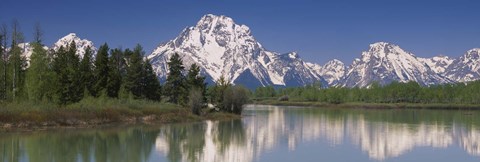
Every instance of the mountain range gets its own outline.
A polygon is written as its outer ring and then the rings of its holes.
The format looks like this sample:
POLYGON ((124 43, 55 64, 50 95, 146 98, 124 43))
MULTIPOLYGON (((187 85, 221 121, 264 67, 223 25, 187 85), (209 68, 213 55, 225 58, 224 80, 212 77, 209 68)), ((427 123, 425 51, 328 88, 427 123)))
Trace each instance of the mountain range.
MULTIPOLYGON (((221 15, 207 14, 200 19, 195 26, 185 28, 176 38, 160 44, 152 53, 146 56, 150 61, 157 75, 162 82, 166 79, 168 72, 168 60, 175 53, 179 53, 187 70, 194 63, 200 66, 202 76, 206 76, 208 83, 213 83, 222 76, 233 84, 240 84, 252 88, 263 86, 285 87, 290 86, 302 86, 313 83, 318 82, 324 86, 351 87, 367 87, 374 82, 384 85, 395 81, 404 82, 414 81, 424 86, 452 83, 465 83, 480 79, 480 47, 469 50, 459 58, 451 58, 447 56, 437 56, 430 58, 424 58, 418 57, 394 44, 383 42, 374 43, 348 66, 336 59, 328 61, 324 66, 303 60, 297 52, 279 53, 267 49, 254 38, 249 27, 245 25, 236 24, 232 18, 221 15)), ((67 46, 70 42, 75 41, 78 55, 82 58, 87 46, 92 47, 95 56, 97 50, 91 41, 79 38, 76 34, 70 33, 46 49, 58 50, 62 46, 67 46)), ((27 59, 33 51, 29 43, 18 44, 24 51, 24 55, 27 59)))

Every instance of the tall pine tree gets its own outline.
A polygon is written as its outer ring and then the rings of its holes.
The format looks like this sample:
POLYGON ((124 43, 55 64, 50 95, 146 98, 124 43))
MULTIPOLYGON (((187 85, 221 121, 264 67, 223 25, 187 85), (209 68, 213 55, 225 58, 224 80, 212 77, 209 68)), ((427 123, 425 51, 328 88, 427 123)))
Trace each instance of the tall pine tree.
POLYGON ((124 92, 130 95, 131 94, 136 99, 142 98, 143 93, 144 95, 143 77, 143 48, 139 45, 137 45, 134 50, 134 51, 130 53, 130 52, 126 51, 125 54, 129 54, 130 56, 128 61, 127 73, 125 79, 124 88, 126 92, 124 92))
POLYGON ((186 104, 187 96, 187 87, 185 78, 183 74, 184 70, 183 62, 179 55, 177 53, 173 54, 168 63, 169 72, 167 78, 165 86, 165 93, 169 98, 169 102, 177 104, 186 104))
POLYGON ((81 82, 80 64, 80 60, 76 52, 76 46, 74 41, 72 41, 68 48, 68 51, 65 50, 63 46, 56 52, 55 52, 53 68, 56 74, 57 92, 56 94, 58 99, 58 103, 63 105, 77 102, 81 100, 83 96, 83 89, 81 82))
POLYGON ((187 77, 186 79, 189 90, 193 90, 195 89, 200 91, 203 97, 204 102, 206 102, 206 97, 205 99, 206 93, 206 88, 205 77, 200 75, 200 68, 196 63, 192 64, 189 70, 188 69, 187 77))
POLYGON ((92 55, 92 51, 90 46, 88 46, 85 51, 85 53, 82 60, 81 61, 79 69, 80 71, 80 75, 81 85, 79 86, 83 87, 83 89, 84 95, 93 96, 94 94, 94 85, 95 79, 93 73, 93 66, 92 55))
POLYGON ((109 65, 108 63, 109 68, 107 88, 107 93, 109 97, 116 98, 119 96, 119 92, 122 82, 122 72, 124 65, 124 59, 122 50, 117 48, 112 50, 111 51, 111 56, 109 59, 109 65))
POLYGON ((95 79, 94 90, 95 96, 107 95, 107 89, 109 68, 108 65, 108 54, 109 48, 107 44, 105 43, 99 48, 95 62, 94 75, 95 79))
POLYGON ((153 70, 152 65, 151 65, 149 60, 147 59, 145 62, 143 67, 144 67, 143 71, 144 75, 145 95, 146 99, 157 101, 160 101, 161 99, 161 88, 160 83, 154 71, 153 70))

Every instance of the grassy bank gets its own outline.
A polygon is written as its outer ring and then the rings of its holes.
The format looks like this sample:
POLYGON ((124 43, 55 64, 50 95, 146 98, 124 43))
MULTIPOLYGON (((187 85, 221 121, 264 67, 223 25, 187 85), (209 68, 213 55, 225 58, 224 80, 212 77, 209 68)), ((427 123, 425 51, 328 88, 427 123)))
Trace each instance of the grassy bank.
POLYGON ((431 103, 427 104, 423 103, 362 103, 358 102, 346 103, 336 104, 321 102, 296 101, 288 101, 266 100, 256 100, 254 104, 272 105, 283 106, 299 106, 318 107, 341 108, 358 108, 381 109, 397 109, 401 108, 412 109, 459 109, 466 110, 475 109, 480 110, 480 105, 468 104, 453 104, 431 103))
POLYGON ((23 128, 65 127, 90 127, 112 123, 133 123, 137 122, 150 123, 163 123, 199 121, 208 119, 215 120, 222 120, 240 118, 240 116, 231 114, 221 113, 207 113, 201 116, 198 116, 191 113, 190 109, 173 104, 156 102, 141 100, 127 100, 90 98, 92 99, 85 99, 75 104, 64 106, 60 106, 49 103, 16 102, 6 103, 0 103, 0 129, 23 128))

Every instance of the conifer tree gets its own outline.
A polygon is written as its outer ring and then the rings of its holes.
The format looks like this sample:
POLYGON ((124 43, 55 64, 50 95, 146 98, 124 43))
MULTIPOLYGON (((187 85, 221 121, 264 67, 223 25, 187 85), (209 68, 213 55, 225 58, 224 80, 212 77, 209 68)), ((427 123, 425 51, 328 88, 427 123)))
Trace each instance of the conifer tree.
POLYGON ((188 88, 190 91, 195 89, 199 91, 203 97, 203 102, 206 102, 206 88, 205 77, 200 75, 200 67, 196 64, 194 62, 194 65, 193 63, 188 71, 186 80, 188 87, 188 88))
POLYGON ((142 84, 143 78, 142 70, 143 72, 143 48, 139 45, 137 45, 134 50, 133 52, 126 51, 125 53, 129 53, 130 57, 129 58, 129 65, 127 68, 127 72, 124 85, 126 93, 134 95, 132 96, 137 99, 142 98, 142 95, 144 90, 142 84))
POLYGON ((119 92, 122 82, 122 77, 121 75, 124 62, 123 52, 119 49, 114 49, 112 50, 111 51, 111 56, 109 59, 109 65, 108 63, 109 68, 107 88, 107 93, 109 97, 117 98, 119 94, 119 92))
POLYGON ((167 78, 165 86, 165 92, 166 94, 169 98, 169 102, 177 104, 185 104, 187 99, 187 88, 185 78, 183 74, 184 70, 183 62, 179 55, 176 53, 171 56, 171 57, 168 63, 169 72, 167 78))
POLYGON ((145 76, 144 75, 145 95, 146 99, 157 101, 160 101, 161 99, 161 88, 160 83, 154 71, 153 70, 152 65, 151 65, 149 60, 147 59, 145 62, 143 68, 144 66, 143 72, 145 76))
POLYGON ((105 43, 99 48, 95 62, 94 75, 95 78, 94 91, 95 96, 105 95, 101 93, 107 93, 108 76, 109 71, 108 62, 108 54, 109 48, 107 44, 105 43))
POLYGON ((90 46, 88 46, 85 51, 85 53, 82 60, 81 61, 79 69, 80 71, 80 79, 81 85, 79 86, 83 87, 83 92, 86 93, 85 95, 93 96, 94 94, 94 90, 93 88, 95 80, 94 79, 93 70, 92 51, 90 46))
POLYGON ((76 48, 74 40, 69 46, 67 52, 63 46, 56 52, 54 58, 53 69, 56 75, 56 82, 57 86, 56 94, 58 103, 63 105, 72 103, 80 101, 83 96, 83 87, 78 85, 81 85, 81 74, 79 68, 80 63, 78 55, 76 53, 76 48))

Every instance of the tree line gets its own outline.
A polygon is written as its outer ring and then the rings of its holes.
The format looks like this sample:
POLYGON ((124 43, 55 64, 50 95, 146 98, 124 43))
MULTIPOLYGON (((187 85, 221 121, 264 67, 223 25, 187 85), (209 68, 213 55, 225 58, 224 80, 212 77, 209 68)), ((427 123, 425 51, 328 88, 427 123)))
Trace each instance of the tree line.
POLYGON ((92 47, 87 47, 82 57, 77 52, 76 42, 70 42, 68 46, 63 46, 56 50, 47 50, 42 43, 43 30, 37 24, 34 31, 34 40, 30 43, 34 50, 29 58, 23 55, 24 50, 19 44, 25 42, 23 34, 20 32, 18 22, 14 20, 10 37, 5 24, 0 29, 0 72, 0 102, 28 101, 37 102, 52 102, 61 105, 76 103, 87 97, 104 98, 136 99, 158 101, 165 101, 191 108, 193 113, 200 115, 207 106, 207 103, 212 103, 218 110, 233 113, 241 113, 242 107, 248 100, 249 91, 241 86, 234 86, 222 77, 217 84, 208 87, 204 77, 200 73, 200 67, 195 64, 186 69, 179 54, 173 54, 168 61, 168 72, 166 82, 162 85, 156 75, 149 60, 144 57, 145 53, 139 44, 133 49, 109 48, 107 42, 100 46, 95 56, 92 47))
POLYGON ((324 88, 319 84, 313 84, 302 87, 296 87, 276 89, 272 87, 260 87, 255 90, 254 95, 257 98, 277 98, 283 96, 288 96, 290 100, 336 103, 353 102, 376 103, 442 103, 471 104, 480 104, 480 81, 476 81, 467 83, 447 84, 426 86, 421 86, 417 83, 412 81, 407 83, 393 82, 387 85, 381 85, 375 82, 366 88, 356 88, 336 87, 324 88))

